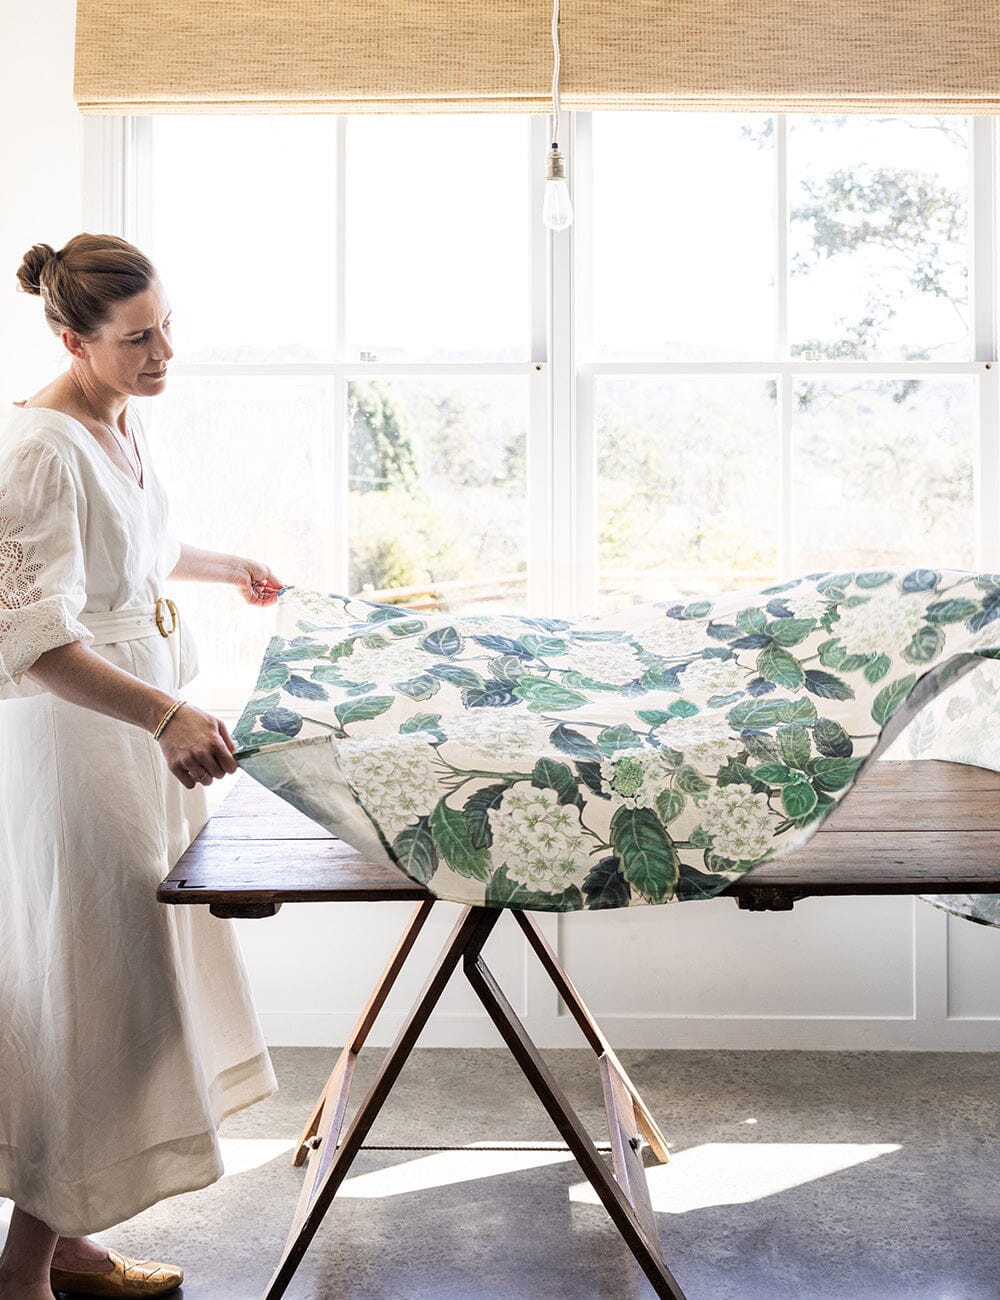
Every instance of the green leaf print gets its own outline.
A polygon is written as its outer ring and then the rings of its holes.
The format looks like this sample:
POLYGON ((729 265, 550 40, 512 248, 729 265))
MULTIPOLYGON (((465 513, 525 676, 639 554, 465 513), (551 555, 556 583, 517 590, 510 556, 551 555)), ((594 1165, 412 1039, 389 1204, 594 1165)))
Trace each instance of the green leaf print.
POLYGON ((555 791, 561 804, 581 802, 577 781, 567 764, 547 758, 541 758, 536 761, 532 775, 532 785, 538 788, 547 788, 555 791))
POLYGON ((602 753, 610 756, 619 750, 642 747, 642 738, 629 726, 623 724, 603 729, 597 736, 597 743, 602 753))
POLYGON ((521 643, 539 657, 547 657, 564 655, 568 648, 566 641, 553 637, 534 634, 526 634, 520 637, 521 643))
POLYGON ((549 911, 569 911, 582 910, 584 905, 583 895, 577 885, 572 885, 561 891, 552 893, 530 890, 520 883, 510 879, 504 866, 495 871, 489 879, 485 893, 486 906, 549 911))
POLYGON ((696 794, 703 793, 710 788, 710 783, 693 767, 685 764, 678 768, 676 776, 676 785, 678 789, 687 794, 696 794))
POLYGON ((586 905, 589 910, 597 910, 628 906, 631 896, 631 889, 621 870, 619 859, 613 855, 602 859, 589 871, 583 882, 583 891, 586 898, 586 905))
POLYGON ((925 615, 929 623, 936 624, 944 624, 960 622, 965 620, 980 612, 982 608, 981 603, 964 599, 951 599, 934 603, 928 606, 925 615))
POLYGON ((856 586, 861 589, 873 589, 884 585, 893 580, 895 574, 890 571, 871 571, 857 573, 856 586))
POLYGON ((514 695, 526 701, 530 710, 536 712, 560 711, 576 708, 588 702, 584 695, 544 678, 527 676, 521 678, 519 683, 513 690, 514 695))
POLYGON ((345 701, 335 705, 334 712, 342 726, 346 726, 351 723, 370 720, 379 716, 390 708, 394 701, 393 696, 368 696, 358 699, 345 701))
POLYGON ((806 696, 798 699, 783 702, 778 705, 779 711, 779 722, 789 723, 802 722, 809 724, 813 722, 817 715, 815 705, 806 696))
POLYGON ((786 764, 792 768, 803 769, 811 756, 811 746, 809 729, 802 725, 793 725, 780 727, 776 734, 779 749, 786 764))
POLYGON ((610 836, 611 844, 621 861, 625 879, 652 903, 659 903, 672 893, 678 877, 679 859, 674 844, 653 812, 647 808, 621 808, 617 810, 611 821, 610 836))
POLYGON ((525 669, 524 660, 514 655, 500 655, 489 660, 489 669, 494 679, 504 682, 515 684, 524 676, 525 669))
POLYGON ((437 803, 431 815, 429 825, 437 851, 457 874, 486 882, 490 876, 490 856, 487 850, 475 847, 472 842, 469 823, 464 812, 450 808, 443 797, 437 803))
POLYGON ((457 655, 462 649, 462 639, 456 629, 452 625, 435 630, 424 637, 420 644, 423 649, 432 654, 450 657, 457 655))
POLYGON ((551 744, 562 752, 571 756, 599 762, 602 756, 600 749, 590 738, 561 722, 550 734, 549 739, 551 744))
POLYGON ((656 796, 655 803, 657 813, 664 824, 668 824, 679 816, 686 804, 686 799, 684 793, 675 787, 661 792, 656 796))
POLYGON ((757 780, 769 786, 780 786, 792 783, 801 779, 801 773, 794 772, 784 764, 776 763, 768 763, 756 768, 752 769, 753 775, 757 780))
POLYGON ((276 691, 265 696, 251 699, 247 704, 233 731, 233 739, 239 744, 250 733, 258 717, 263 713, 277 704, 280 698, 280 693, 276 691))
POLYGON ((492 831, 489 819, 489 812, 499 807, 504 794, 509 787, 505 784, 495 784, 478 789, 469 797, 464 806, 464 812, 469 828, 470 841, 474 849, 486 849, 492 844, 492 831))
POLYGON ((815 785, 826 792, 833 792, 842 788, 850 783, 864 760, 859 758, 828 758, 817 759, 814 765, 813 774, 815 785))
POLYGON ((409 876, 425 884, 431 879, 438 866, 438 855, 429 827, 427 818, 422 816, 416 824, 403 830, 392 843, 393 851, 400 864, 409 876))
POLYGON ((735 727, 768 728, 776 725, 783 720, 783 702, 769 702, 765 699, 753 699, 736 704, 726 715, 731 725, 735 727))
POLYGON ((880 726, 885 724, 903 702, 916 680, 916 674, 909 674, 905 677, 898 679, 879 692, 874 701, 871 711, 871 716, 880 726))
POLYGON ((847 757, 853 753, 853 743, 848 734, 840 723, 828 718, 819 718, 813 729, 813 736, 817 749, 821 754, 831 757, 847 757))
POLYGON ((264 661, 256 686, 257 690, 269 690, 282 687, 287 683, 291 675, 288 667, 280 661, 268 659, 264 661))
POLYGON ((772 622, 767 630, 771 636, 778 645, 786 648, 800 644, 815 630, 817 624, 815 619, 806 619, 784 618, 772 622))
POLYGON ((440 681, 429 674, 422 674, 411 679, 393 684, 393 689, 415 701, 422 701, 433 697, 440 689, 440 681))
POLYGON ((780 686, 795 689, 802 685, 805 675, 803 668, 795 658, 785 650, 775 645, 770 645, 761 651, 757 658, 756 668, 760 676, 780 686))
POLYGON ((805 672, 805 681, 806 689, 819 697, 840 700, 852 699, 855 697, 853 688, 834 674, 810 669, 805 672))
POLYGON ((889 671, 891 667, 891 660, 886 654, 878 654, 865 666, 864 675, 867 681, 873 684, 882 679, 889 671))
POLYGON ((914 634, 909 644, 903 652, 903 658, 912 663, 927 663, 933 660, 944 648, 946 637, 942 627, 926 624, 918 628, 914 634))
POLYGON ((806 816, 813 811, 817 803, 817 794, 812 785, 804 781, 800 781, 783 787, 781 795, 782 803, 789 817, 796 819, 806 816))

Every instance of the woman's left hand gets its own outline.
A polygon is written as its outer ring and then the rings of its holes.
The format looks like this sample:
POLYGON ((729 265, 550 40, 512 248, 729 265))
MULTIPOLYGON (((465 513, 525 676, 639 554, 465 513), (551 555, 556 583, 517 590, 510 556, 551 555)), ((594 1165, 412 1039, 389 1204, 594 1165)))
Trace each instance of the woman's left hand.
POLYGON ((277 600, 279 592, 283 589, 284 585, 267 565, 248 559, 242 559, 234 581, 246 601, 251 604, 261 606, 273 605, 277 600))

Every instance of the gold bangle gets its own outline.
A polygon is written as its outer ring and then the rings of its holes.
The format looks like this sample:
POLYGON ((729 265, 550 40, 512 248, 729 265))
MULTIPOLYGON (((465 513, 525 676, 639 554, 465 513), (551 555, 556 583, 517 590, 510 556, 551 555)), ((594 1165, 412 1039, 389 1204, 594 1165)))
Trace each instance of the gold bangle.
POLYGON ((166 711, 153 733, 153 740, 158 741, 166 727, 174 715, 185 702, 183 699, 177 699, 166 711))

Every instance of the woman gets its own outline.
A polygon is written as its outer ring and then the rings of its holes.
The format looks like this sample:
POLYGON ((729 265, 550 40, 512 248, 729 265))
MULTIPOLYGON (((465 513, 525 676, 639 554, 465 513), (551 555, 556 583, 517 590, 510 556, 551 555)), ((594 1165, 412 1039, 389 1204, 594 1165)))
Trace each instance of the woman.
POLYGON ((174 1290, 184 1275, 178 1267, 132 1261, 88 1238, 166 1197, 211 1184, 223 1174, 216 1129, 225 1115, 272 1095, 276 1086, 231 924, 201 908, 167 908, 156 902, 155 888, 207 820, 205 786, 237 769, 226 725, 178 695, 196 668, 184 617, 164 594, 168 578, 234 585, 253 605, 273 605, 282 584, 265 564, 178 543, 169 531, 167 503, 129 397, 161 394, 172 355, 169 306, 153 266, 139 250, 118 237, 80 234, 58 252, 42 243, 28 251, 17 274, 23 290, 43 297, 46 319, 70 355, 69 368, 28 400, 15 403, 0 441, 0 1084, 0 1195, 16 1203, 0 1265, 0 1294, 13 1300, 52 1300, 52 1290, 89 1295, 159 1295, 174 1290))

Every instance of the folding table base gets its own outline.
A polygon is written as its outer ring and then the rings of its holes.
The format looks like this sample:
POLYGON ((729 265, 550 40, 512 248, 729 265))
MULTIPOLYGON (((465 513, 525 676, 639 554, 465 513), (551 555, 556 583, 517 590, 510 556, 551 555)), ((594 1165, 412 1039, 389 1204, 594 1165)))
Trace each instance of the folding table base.
POLYGON ((665 1139, 530 913, 512 913, 599 1060, 610 1133, 614 1173, 609 1169, 480 954, 502 911, 478 906, 465 908, 350 1125, 341 1135, 356 1059, 436 900, 419 902, 347 1042, 300 1138, 293 1164, 307 1164, 306 1177, 278 1266, 261 1299, 278 1300, 285 1291, 459 961, 469 981, 659 1297, 669 1300, 685 1300, 684 1294, 663 1260, 641 1155, 644 1139, 660 1162, 669 1159, 665 1139))

